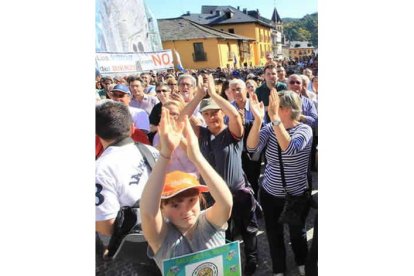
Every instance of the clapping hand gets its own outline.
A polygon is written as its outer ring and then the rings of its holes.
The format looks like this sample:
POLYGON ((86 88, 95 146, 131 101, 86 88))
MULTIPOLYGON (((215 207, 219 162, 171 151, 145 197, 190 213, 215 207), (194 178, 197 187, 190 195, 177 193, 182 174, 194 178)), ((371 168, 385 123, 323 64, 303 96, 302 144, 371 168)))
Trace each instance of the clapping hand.
POLYGON ((184 99, 182 95, 180 94, 182 93, 173 93, 175 92, 171 93, 170 98, 172 100, 178 101, 182 103, 184 107, 185 105, 186 104, 184 99))
POLYGON ((206 96, 207 95, 206 90, 203 83, 203 78, 201 74, 199 76, 198 74, 197 81, 197 93, 202 95, 202 98, 206 96))
POLYGON ((183 134, 186 140, 187 151, 187 155, 190 160, 194 163, 196 163, 201 154, 199 147, 199 143, 198 139, 193 130, 189 120, 187 116, 184 117, 184 122, 183 122, 185 126, 184 129, 183 134))
POLYGON ((176 149, 179 144, 181 140, 183 131, 185 124, 183 121, 179 122, 173 119, 169 113, 169 110, 163 107, 161 115, 161 120, 158 129, 159 134, 160 138, 160 146, 161 144, 160 152, 161 156, 168 158, 171 156, 172 152, 176 149))
POLYGON ((265 112, 265 108, 264 107, 263 102, 261 102, 259 103, 257 96, 254 92, 250 91, 249 93, 250 103, 251 110, 255 119, 258 119, 263 120, 265 112))
POLYGON ((209 93, 210 97, 215 97, 213 96, 217 95, 217 92, 215 86, 214 78, 213 78, 212 74, 208 74, 207 77, 207 81, 208 95, 209 93))
POLYGON ((268 110, 269 118, 273 121, 277 119, 279 119, 279 113, 280 99, 278 93, 274 87, 272 90, 271 88, 269 99, 269 103, 268 110))

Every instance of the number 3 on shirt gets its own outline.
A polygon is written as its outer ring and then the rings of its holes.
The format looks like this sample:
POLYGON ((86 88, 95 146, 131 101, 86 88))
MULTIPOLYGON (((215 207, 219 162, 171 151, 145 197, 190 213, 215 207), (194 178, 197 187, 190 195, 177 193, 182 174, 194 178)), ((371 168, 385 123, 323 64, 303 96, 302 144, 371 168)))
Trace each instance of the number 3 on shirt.
POLYGON ((96 206, 98 206, 103 203, 104 199, 104 196, 99 192, 101 192, 103 188, 101 184, 96 183, 96 189, 97 189, 95 194, 96 196, 96 206))

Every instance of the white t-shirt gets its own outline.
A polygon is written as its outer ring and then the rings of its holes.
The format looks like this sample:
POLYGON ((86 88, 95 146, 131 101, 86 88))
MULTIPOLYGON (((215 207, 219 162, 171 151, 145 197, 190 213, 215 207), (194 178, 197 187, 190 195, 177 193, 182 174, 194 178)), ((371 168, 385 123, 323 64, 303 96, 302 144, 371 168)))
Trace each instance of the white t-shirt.
POLYGON ((145 110, 139 108, 128 106, 129 109, 132 116, 135 128, 141 129, 142 130, 147 133, 148 133, 150 129, 149 116, 145 110))
MULTIPOLYGON (((142 191, 149 177, 150 169, 145 163, 142 155, 134 143, 121 146, 109 146, 96 161, 96 171, 95 175, 96 181, 96 221, 108 220, 116 217, 117 213, 122 206, 133 206, 137 200, 141 198, 142 191)), ((157 150, 151 146, 147 146, 151 151, 155 158, 158 159, 159 154, 157 150)))

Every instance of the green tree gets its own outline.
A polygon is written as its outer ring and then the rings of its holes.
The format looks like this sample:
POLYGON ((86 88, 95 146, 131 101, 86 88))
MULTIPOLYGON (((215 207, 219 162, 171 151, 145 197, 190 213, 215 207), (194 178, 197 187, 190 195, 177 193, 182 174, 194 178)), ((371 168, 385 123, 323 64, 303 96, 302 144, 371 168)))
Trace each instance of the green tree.
POLYGON ((290 19, 285 21, 287 21, 284 25, 284 33, 287 39, 291 41, 297 40, 300 41, 310 41, 315 48, 318 44, 318 13, 313 14, 307 15, 300 19, 290 19))

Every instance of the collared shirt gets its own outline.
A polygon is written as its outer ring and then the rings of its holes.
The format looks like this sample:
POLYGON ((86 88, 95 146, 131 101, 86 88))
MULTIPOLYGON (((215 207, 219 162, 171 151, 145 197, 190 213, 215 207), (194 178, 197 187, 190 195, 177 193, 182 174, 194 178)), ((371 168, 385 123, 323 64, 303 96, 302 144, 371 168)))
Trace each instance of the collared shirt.
POLYGON ((155 93, 155 86, 153 85, 149 85, 144 89, 144 93, 147 94, 151 93, 155 93))
MULTIPOLYGON (((253 121, 254 120, 254 116, 250 109, 250 101, 247 97, 246 102, 244 108, 244 115, 243 125, 245 125, 253 121)), ((236 101, 233 100, 231 103, 238 111, 242 109, 237 105, 236 101)), ((225 116, 224 121, 228 126, 228 120, 229 122, 228 116, 225 116)))
MULTIPOLYGON (((137 200, 141 198, 142 191, 147 181, 152 169, 145 163, 144 158, 141 153, 135 145, 132 139, 128 138, 129 140, 127 144, 120 146, 109 146, 96 161, 95 172, 96 191, 95 195, 96 215, 96 221, 101 221, 115 218, 121 206, 132 206, 137 200)), ((146 146, 157 160, 159 155, 158 150, 153 147, 146 145, 146 146)))
POLYGON ((149 95, 144 95, 143 99, 140 101, 134 98, 132 98, 129 105, 133 107, 139 108, 144 110, 146 111, 148 115, 150 115, 153 108, 159 101, 157 97, 149 95))
POLYGON ((301 95, 300 96, 300 97, 302 101, 302 113, 304 116, 306 120, 304 123, 314 128, 317 126, 317 121, 318 117, 317 112, 315 105, 312 100, 308 98, 301 95))
POLYGON ((142 130, 146 133, 148 133, 150 129, 149 122, 149 117, 147 113, 142 109, 129 106, 129 110, 131 114, 134 124, 135 127, 142 130))
MULTIPOLYGON (((246 147, 247 143, 247 138, 253 124, 254 119, 255 119, 253 114, 251 110, 250 109, 250 100, 246 98, 246 101, 244 109, 244 118, 242 123, 243 123, 244 128, 243 147, 243 151, 245 152, 247 151, 246 147)), ((239 111, 240 109, 235 101, 230 102, 239 111)), ((225 116, 224 120, 227 125, 228 125, 229 120, 228 116, 225 116)), ((266 124, 266 117, 263 118, 262 126, 266 124)))
MULTIPOLYGON (((265 81, 261 86, 257 87, 255 92, 256 92, 258 99, 259 102, 262 101, 265 107, 269 105, 269 100, 270 90, 267 85, 265 81)), ((285 90, 287 90, 287 87, 286 83, 281 82, 277 81, 275 87, 278 92, 285 90)))

